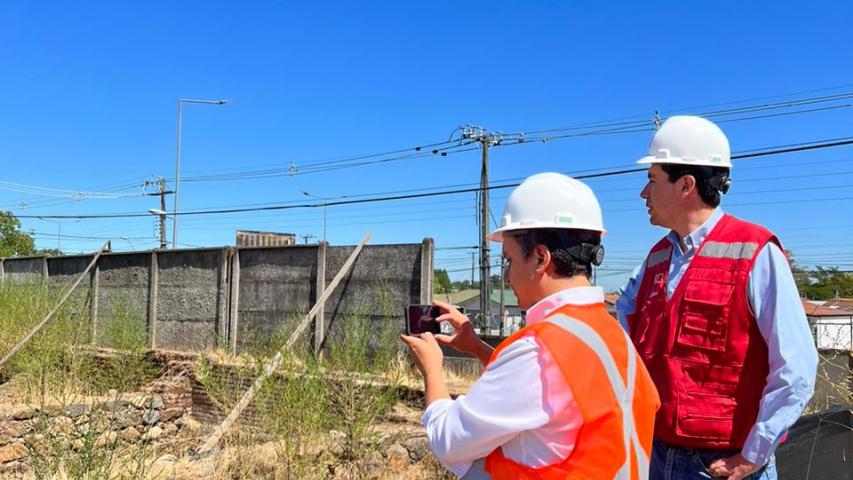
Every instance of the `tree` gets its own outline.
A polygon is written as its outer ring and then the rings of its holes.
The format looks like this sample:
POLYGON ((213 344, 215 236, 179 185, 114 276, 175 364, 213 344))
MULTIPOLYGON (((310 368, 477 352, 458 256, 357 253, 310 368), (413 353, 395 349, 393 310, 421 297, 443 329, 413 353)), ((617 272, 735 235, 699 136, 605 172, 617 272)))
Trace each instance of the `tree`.
POLYGON ((446 270, 442 269, 439 269, 434 271, 434 293, 450 293, 452 290, 452 284, 450 280, 449 276, 446 270))
POLYGON ((468 280, 464 280, 460 281, 452 282, 452 291, 461 291, 466 290, 472 288, 477 288, 477 286, 472 286, 472 283, 468 280))
POLYGON ((853 296, 853 274, 841 271, 836 267, 817 266, 815 270, 810 270, 796 264, 792 252, 786 252, 790 263, 793 275, 799 291, 803 297, 813 300, 831 300, 837 296, 844 297, 853 296))
POLYGON ((6 211, 0 211, 0 257, 25 256, 30 256, 36 253, 32 236, 25 232, 20 231, 21 222, 13 213, 6 211))

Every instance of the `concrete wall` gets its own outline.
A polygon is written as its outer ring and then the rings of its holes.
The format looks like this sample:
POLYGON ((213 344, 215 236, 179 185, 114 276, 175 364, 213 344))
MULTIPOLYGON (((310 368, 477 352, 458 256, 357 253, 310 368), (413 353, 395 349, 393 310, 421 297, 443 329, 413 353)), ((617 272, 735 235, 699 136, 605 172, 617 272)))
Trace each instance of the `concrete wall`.
POLYGON ((114 346, 105 340, 114 329, 126 326, 133 328, 147 325, 148 288, 149 272, 149 255, 142 253, 119 253, 108 255, 102 255, 97 264, 98 287, 95 291, 98 307, 93 314, 93 323, 95 343, 102 346, 114 346))
MULTIPOLYGON (((147 335, 150 348, 194 352, 214 345, 240 352, 280 343, 317 301, 355 247, 332 247, 322 243, 308 246, 259 247, 174 250, 103 254, 73 295, 87 298, 94 340, 98 345, 109 346, 110 331, 120 325, 138 327, 147 335)), ((431 301, 433 262, 433 242, 428 238, 421 244, 367 245, 320 312, 316 325, 304 334, 306 339, 320 346, 327 330, 335 333, 342 317, 356 312, 373 322, 393 322, 397 328, 402 328, 402 312, 407 303, 426 303, 431 301)), ((37 282, 47 278, 50 284, 69 288, 85 270, 94 256, 78 256, 1 259, 0 281, 15 283, 37 282)))
POLYGON ((44 277, 45 261, 45 257, 27 257, 23 258, 11 258, 3 259, 2 265, 3 277, 3 281, 16 284, 31 283, 37 282, 44 277))
POLYGON ((322 247, 315 245, 281 248, 241 248, 235 251, 240 256, 232 262, 232 271, 239 271, 238 276, 232 274, 232 280, 237 282, 237 304, 236 315, 232 316, 232 322, 236 322, 235 330, 237 334, 232 345, 237 351, 244 351, 256 346, 263 346, 292 330, 295 326, 294 321, 308 313, 317 298, 318 253, 322 247))
MULTIPOLYGON (((366 319, 375 325, 391 322, 397 330, 404 330, 403 316, 406 305, 414 303, 430 303, 432 285, 422 285, 421 278, 430 278, 432 267, 430 255, 432 245, 431 241, 420 245, 384 245, 367 248, 361 253, 351 270, 343 279, 326 304, 324 319, 329 338, 333 339, 340 335, 344 318, 348 315, 366 319), (395 262, 388 259, 400 259, 395 262)), ((331 282, 332 278, 353 251, 353 247, 329 247, 326 263, 326 283, 331 282)))
POLYGON ((228 333, 222 329, 228 292, 226 281, 221 280, 225 273, 228 250, 216 249, 204 250, 163 251, 155 252, 149 261, 157 267, 155 278, 152 282, 156 287, 156 295, 153 307, 154 315, 150 315, 154 333, 153 344, 158 348, 170 350, 199 350, 224 343, 228 333))

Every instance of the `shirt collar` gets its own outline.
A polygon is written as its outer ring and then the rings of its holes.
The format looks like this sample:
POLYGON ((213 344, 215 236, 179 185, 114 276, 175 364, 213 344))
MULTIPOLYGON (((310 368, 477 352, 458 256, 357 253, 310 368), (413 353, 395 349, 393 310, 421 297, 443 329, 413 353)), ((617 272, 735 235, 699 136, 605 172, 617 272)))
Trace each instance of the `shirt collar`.
MULTIPOLYGON (((684 237, 683 242, 687 247, 686 251, 690 251, 698 247, 705 239, 722 217, 724 213, 721 207, 717 207, 709 218, 704 223, 691 233, 684 237)), ((671 230, 667 237, 670 242, 680 251, 679 240, 677 233, 671 230)))
POLYGON ((527 326, 540 322, 550 313, 566 305, 586 305, 600 303, 604 303, 604 293, 602 287, 577 287, 556 292, 541 300, 527 310, 525 318, 527 326))

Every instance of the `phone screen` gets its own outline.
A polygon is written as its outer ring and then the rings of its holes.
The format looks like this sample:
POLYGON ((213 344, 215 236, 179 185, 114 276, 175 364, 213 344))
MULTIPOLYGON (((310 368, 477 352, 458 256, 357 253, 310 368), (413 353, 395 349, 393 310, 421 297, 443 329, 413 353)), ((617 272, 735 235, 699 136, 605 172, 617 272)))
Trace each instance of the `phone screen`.
POLYGON ((425 332, 429 332, 435 334, 441 333, 441 324, 435 319, 442 314, 439 307, 432 305, 408 305, 406 313, 406 330, 408 335, 418 335, 425 332))

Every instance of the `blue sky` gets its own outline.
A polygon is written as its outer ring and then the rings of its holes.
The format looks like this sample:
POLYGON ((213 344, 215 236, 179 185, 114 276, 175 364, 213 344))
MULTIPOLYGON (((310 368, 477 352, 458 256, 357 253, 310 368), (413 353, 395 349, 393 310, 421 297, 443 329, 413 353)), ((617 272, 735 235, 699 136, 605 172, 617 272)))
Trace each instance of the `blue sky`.
MULTIPOLYGON (((285 167, 407 148, 447 140, 456 127, 468 123, 506 132, 532 131, 628 117, 651 120, 654 113, 697 112, 853 92, 853 6, 848 2, 718 2, 697 7, 691 2, 503 2, 337 2, 140 2, 135 7, 125 3, 5 2, 0 9, 0 157, 3 167, 0 207, 23 216, 142 212, 159 206, 156 197, 140 196, 144 180, 175 175, 176 99, 231 99, 226 106, 184 105, 181 178, 285 167), (90 192, 75 201, 68 192, 90 192)), ((803 263, 852 267, 853 146, 736 161, 733 189, 724 201, 727 211, 771 227, 803 263)), ((321 172, 216 182, 181 182, 181 211, 306 201, 300 190, 323 196, 357 195, 478 183, 480 154, 475 151, 321 172)), ((454 280, 470 277, 470 252, 443 248, 477 244, 473 193, 413 200, 328 207, 328 240, 334 244, 353 244, 369 229, 376 243, 418 242, 429 235, 437 242, 436 267, 449 269, 454 280)), ((542 171, 610 170, 629 165, 644 153, 651 133, 637 132, 493 148, 490 177, 495 181, 521 178, 542 171)), ((639 194, 645 175, 636 174, 589 180, 605 211, 607 258, 599 280, 613 290, 663 231, 649 225, 639 194)), ((831 110, 721 124, 735 151, 852 136, 853 112, 846 99, 831 110)), ((102 241, 75 237, 112 237, 115 250, 155 248, 155 217, 130 219, 22 220, 42 248, 61 246, 65 252, 96 251, 102 241)), ((185 246, 233 245, 235 228, 322 235, 322 208, 181 218, 178 241, 185 246)), ((508 190, 493 192, 492 211, 498 219, 508 190)))

